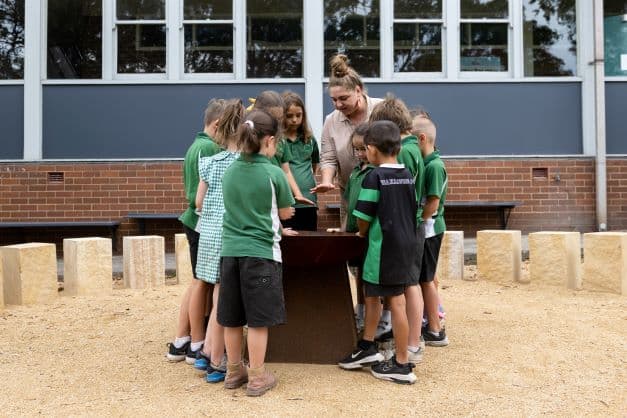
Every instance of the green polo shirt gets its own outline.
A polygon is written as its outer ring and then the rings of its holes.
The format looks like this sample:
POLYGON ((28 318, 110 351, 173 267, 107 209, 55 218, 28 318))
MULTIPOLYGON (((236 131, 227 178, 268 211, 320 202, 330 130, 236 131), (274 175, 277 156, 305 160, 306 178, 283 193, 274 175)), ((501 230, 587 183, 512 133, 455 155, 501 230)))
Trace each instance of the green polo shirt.
POLYGON ((405 136, 401 141, 401 149, 397 157, 398 162, 404 165, 410 172, 414 176, 417 201, 418 205, 417 218, 417 222, 422 222, 422 209, 424 192, 425 172, 425 166, 421 152, 418 143, 418 138, 413 135, 405 136))
MULTIPOLYGON (((314 202, 317 202, 317 195, 310 192, 311 187, 312 189, 316 184, 312 168, 313 164, 318 164, 320 161, 319 151, 316 139, 311 136, 307 144, 300 135, 293 141, 288 138, 285 138, 286 147, 291 155, 291 159, 289 163, 291 171, 300 190, 304 197, 314 202)), ((309 207, 311 206, 297 203, 296 202, 295 207, 309 207)))
POLYGON ((185 157, 183 167, 183 176, 185 195, 188 202, 188 206, 184 213, 178 218, 187 228, 196 229, 198 218, 196 211, 195 201, 199 180, 199 174, 198 165, 200 157, 206 157, 214 155, 222 150, 205 132, 199 132, 196 136, 194 141, 187 151, 185 157))
POLYGON ((447 181, 448 183, 447 173, 443 162, 440 157, 439 151, 435 150, 434 152, 425 157, 424 161, 425 165, 425 197, 434 196, 439 198, 439 205, 437 211, 433 215, 434 221, 434 231, 435 235, 443 233, 446 229, 444 217, 444 207, 447 191, 447 181))
POLYGON ((279 167, 281 167, 282 164, 291 162, 292 155, 288 146, 285 139, 282 138, 277 141, 276 146, 276 151, 274 156, 270 159, 271 163, 279 167))
POLYGON ((365 177, 375 166, 368 164, 362 165, 361 163, 353 169, 348 180, 344 194, 344 198, 347 203, 347 213, 346 232, 358 232, 357 218, 354 216, 353 212, 356 206, 362 186, 363 180, 365 177))
POLYGON ((267 157, 259 154, 242 154, 226 171, 222 179, 223 195, 225 209, 223 224, 222 256, 233 257, 255 257, 268 259, 281 262, 281 252, 279 244, 281 237, 281 225, 278 213, 278 209, 290 207, 295 203, 285 173, 279 168, 273 165, 267 157))

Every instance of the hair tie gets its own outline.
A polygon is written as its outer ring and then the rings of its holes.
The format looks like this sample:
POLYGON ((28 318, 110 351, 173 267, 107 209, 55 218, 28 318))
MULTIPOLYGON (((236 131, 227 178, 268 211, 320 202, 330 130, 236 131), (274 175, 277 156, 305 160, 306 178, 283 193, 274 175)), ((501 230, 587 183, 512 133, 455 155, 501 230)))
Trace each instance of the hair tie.
POLYGON ((244 124, 248 125, 251 129, 254 129, 254 122, 251 120, 248 120, 244 121, 244 124))

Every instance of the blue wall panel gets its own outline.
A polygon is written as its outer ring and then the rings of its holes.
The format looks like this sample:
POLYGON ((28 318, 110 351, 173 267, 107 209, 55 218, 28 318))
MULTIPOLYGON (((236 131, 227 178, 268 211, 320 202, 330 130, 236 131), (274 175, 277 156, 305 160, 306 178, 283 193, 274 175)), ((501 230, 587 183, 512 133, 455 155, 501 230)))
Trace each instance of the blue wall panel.
POLYGON ((67 158, 71 159, 114 158, 126 159, 139 158, 182 158, 197 131, 202 130, 203 113, 208 101, 213 97, 232 98, 242 98, 247 106, 249 97, 254 97, 263 90, 274 89, 280 92, 290 89, 304 96, 304 84, 256 84, 154 85, 43 86, 43 155, 44 159, 67 158))
POLYGON ((627 82, 606 82, 606 150, 607 154, 627 154, 627 125, 626 121, 627 111, 627 82))
MULTIPOLYGON (((444 155, 557 155, 582 154, 581 102, 581 90, 579 82, 547 83, 372 83, 366 86, 371 97, 384 97, 388 91, 405 101, 410 108, 421 104, 429 112, 438 125, 438 146, 444 155)), ((325 101, 325 115, 334 109, 328 97, 325 101)))
POLYGON ((0 87, 0 125, 1 129, 0 136, 0 159, 23 159, 24 130, 24 115, 23 86, 19 85, 5 85, 0 87))

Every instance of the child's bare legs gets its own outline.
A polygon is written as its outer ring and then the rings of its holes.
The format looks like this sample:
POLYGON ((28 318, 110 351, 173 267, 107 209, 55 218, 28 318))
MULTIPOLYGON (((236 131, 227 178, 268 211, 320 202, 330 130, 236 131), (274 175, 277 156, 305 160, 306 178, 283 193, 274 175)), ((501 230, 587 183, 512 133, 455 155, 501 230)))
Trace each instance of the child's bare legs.
POLYGON ((191 287, 191 283, 186 290, 181 301, 177 325, 177 331, 176 336, 177 338, 189 336, 190 334, 189 309, 189 305, 192 285, 191 287))
POLYGON ((405 290, 406 308, 407 319, 409 330, 408 346, 417 347, 420 345, 420 339, 424 306, 423 301, 423 297, 421 289, 418 285, 407 286, 405 290))
POLYGON ((241 355, 243 332, 243 327, 224 327, 224 338, 227 355, 230 364, 239 364, 241 361, 241 355))
POLYGON ((424 282, 420 283, 424 299, 424 309, 426 313, 428 322, 428 330, 437 333, 441 330, 439 315, 438 314, 438 293, 434 281, 424 282))
POLYGON ((220 365, 224 354, 225 345, 224 328, 217 321, 217 312, 219 289, 220 284, 215 284, 213 291, 213 308, 210 315, 209 322, 209 331, 205 340, 205 347, 211 347, 210 357, 212 365, 216 366, 220 365))
POLYGON ((268 327, 248 327, 248 337, 247 341, 248 347, 250 368, 255 369, 264 365, 268 338, 268 327))
POLYGON ((191 332, 192 342, 202 342, 205 338, 204 318, 206 309, 207 294, 211 285, 201 280, 194 280, 192 283, 192 287, 189 306, 189 313, 191 332))
POLYGON ((381 308, 380 297, 369 297, 365 296, 365 311, 364 328, 363 339, 367 341, 374 341, 375 335, 381 314, 381 308))
POLYGON ((405 364, 408 363, 407 343, 408 339, 409 330, 406 311, 406 303, 404 294, 401 295, 389 297, 389 302, 392 320, 392 326, 396 348, 396 361, 401 364, 405 364))

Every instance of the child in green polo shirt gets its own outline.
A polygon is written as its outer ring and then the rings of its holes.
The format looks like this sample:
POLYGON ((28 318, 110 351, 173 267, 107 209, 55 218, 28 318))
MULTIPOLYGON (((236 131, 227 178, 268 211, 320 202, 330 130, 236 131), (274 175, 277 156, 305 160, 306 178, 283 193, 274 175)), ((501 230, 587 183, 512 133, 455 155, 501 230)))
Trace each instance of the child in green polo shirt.
MULTIPOLYGON (((204 130, 198 133, 194 141, 188 149, 186 153, 183 165, 183 178, 185 194, 188 203, 188 207, 179 219, 183 224, 184 230, 188 240, 193 274, 194 278, 197 278, 196 270, 199 239, 200 237, 197 227, 199 218, 196 212, 195 200, 199 182, 199 161, 201 157, 209 157, 221 151, 220 146, 212 139, 215 135, 219 119, 226 106, 226 101, 222 99, 211 99, 204 113, 204 130)), ((198 284, 196 279, 190 285, 184 295, 180 307, 175 341, 168 343, 167 359, 171 361, 181 361, 185 359, 188 364, 193 364, 197 353, 202 346, 204 338, 204 325, 202 321, 193 327, 190 324, 190 297, 193 289, 198 284)), ((205 314, 205 304, 201 309, 193 312, 191 316, 203 318, 205 314)))
POLYGON ((396 158, 400 148, 400 130, 394 123, 389 121, 377 121, 370 124, 364 139, 368 161, 376 166, 364 179, 357 204, 353 212, 358 219, 359 235, 368 238, 368 247, 363 267, 363 275, 366 306, 365 330, 362 338, 353 352, 338 363, 343 369, 354 369, 373 364, 371 371, 374 376, 381 379, 410 384, 417 380, 412 370, 415 366, 408 359, 407 345, 409 328, 407 320, 405 301, 405 288, 417 279, 418 273, 414 261, 416 245, 416 216, 417 206, 413 175, 403 165, 398 163, 396 158), (380 311, 380 300, 383 296, 388 299, 392 317, 394 339, 397 349, 396 354, 388 362, 380 363, 384 358, 377 350, 374 338, 380 311))
POLYGON ((285 108, 283 99, 277 91, 267 90, 260 93, 256 98, 253 105, 253 110, 261 110, 265 111, 275 118, 279 123, 279 130, 277 138, 276 151, 274 155, 270 158, 271 162, 282 169, 286 175, 291 190, 296 201, 302 204, 309 205, 315 205, 315 203, 304 196, 300 190, 293 174, 289 163, 292 159, 291 149, 287 147, 286 141, 280 134, 285 115, 285 108))
POLYGON ((315 174, 320 159, 318 145, 310 129, 303 100, 297 93, 287 91, 282 94, 284 102, 285 115, 284 122, 284 144, 291 157, 289 161, 289 166, 301 194, 314 203, 314 206, 297 202, 295 206, 295 213, 294 217, 284 222, 283 226, 296 230, 317 231, 317 209, 316 202, 318 197, 309 190, 316 187, 315 174))
POLYGON ((435 148, 436 132, 436 126, 430 118, 423 116, 416 116, 413 122, 413 131, 417 134, 421 151, 425 161, 425 184, 424 203, 421 216, 424 224, 425 232, 425 241, 420 280, 420 284, 424 298, 424 305, 428 323, 427 328, 423 333, 426 344, 432 346, 446 346, 449 342, 444 329, 441 325, 438 306, 439 302, 438 291, 434 281, 442 238, 446 228, 444 218, 444 206, 447 190, 447 173, 443 162, 440 158, 439 151, 435 148))
MULTIPOLYGON (((351 173, 344 194, 344 198, 347 203, 347 209, 346 232, 358 232, 357 219, 354 215, 353 212, 357 203, 363 180, 366 176, 374 167, 368 161, 364 141, 364 137, 368 130, 368 123, 362 123, 357 126, 351 135, 351 143, 354 156, 360 160, 351 173)), ((353 272, 356 282, 357 304, 355 311, 356 315, 356 325, 359 332, 364 328, 365 311, 363 290, 362 271, 363 263, 365 254, 357 259, 348 261, 348 266, 354 269, 353 272)))
MULTIPOLYGON (((420 204, 424 186, 424 165, 417 137, 411 133, 412 125, 412 119, 408 109, 403 101, 389 94, 382 102, 376 105, 371 114, 370 121, 387 120, 392 122, 398 126, 401 133, 401 149, 397 158, 410 172, 415 180, 416 200, 420 204)), ((416 363, 422 361, 424 349, 421 340, 421 329, 424 305, 422 293, 416 276, 416 281, 406 288, 405 293, 408 320, 410 329, 408 342, 409 358, 411 362, 416 363)), ((417 244, 415 256, 416 269, 420 272, 424 245, 424 229, 420 222, 421 207, 419 206, 416 214, 417 224, 416 234, 417 244)))
POLYGON ((290 219, 294 212, 294 200, 284 172, 269 161, 276 151, 278 121, 265 111, 253 110, 238 130, 240 156, 226 171, 222 179, 224 204, 223 233, 221 259, 221 282, 217 315, 218 323, 226 328, 224 333, 228 360, 225 388, 235 389, 248 382, 246 393, 250 396, 259 396, 276 386, 277 380, 265 367, 265 356, 268 339, 268 327, 284 323, 286 315, 282 283, 281 249, 279 243, 281 238, 280 219, 290 219), (249 369, 244 368, 241 359, 242 330, 248 324, 249 369))

